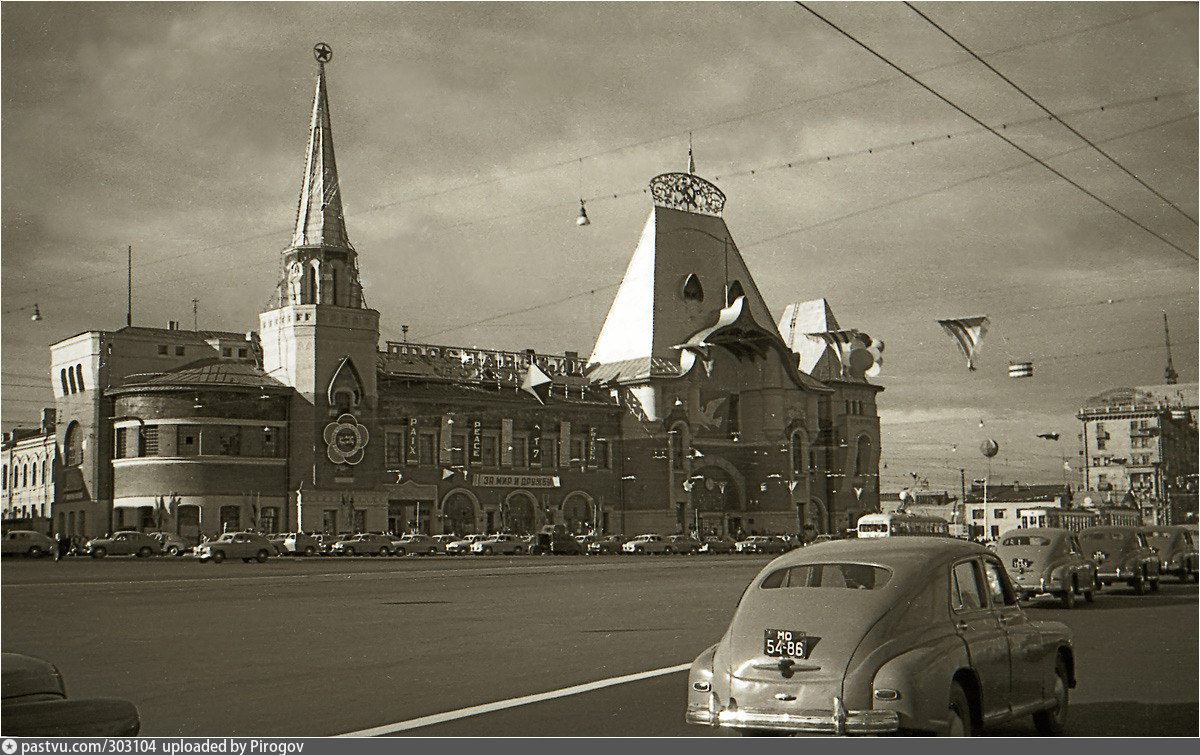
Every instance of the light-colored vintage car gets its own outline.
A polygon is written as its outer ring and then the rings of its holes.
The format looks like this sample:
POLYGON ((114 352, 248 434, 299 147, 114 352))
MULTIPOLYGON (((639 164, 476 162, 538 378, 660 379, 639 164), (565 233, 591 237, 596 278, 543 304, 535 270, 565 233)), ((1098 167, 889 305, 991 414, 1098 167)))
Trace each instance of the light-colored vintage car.
POLYGON ((1019 606, 1016 593, 999 558, 981 545, 953 538, 916 536, 828 542, 794 550, 772 561, 750 582, 723 638, 693 661, 687 684, 686 722, 727 728, 743 734, 771 733, 883 734, 898 732, 970 735, 989 725, 1031 713, 1041 734, 1061 734, 1065 730, 1069 691, 1075 684, 1075 662, 1069 627, 1057 622, 1031 621, 1019 606))
POLYGON ((1074 533, 1058 528, 1029 528, 1009 531, 1002 536, 996 545, 995 552, 1004 564, 1022 600, 1045 594, 1056 596, 1067 610, 1074 607, 1077 596, 1082 595, 1087 602, 1092 602, 1100 586, 1096 564, 1082 552, 1078 538, 1074 533))
POLYGON ((1144 526, 1141 531, 1160 559, 1161 573, 1174 575, 1182 582, 1186 582, 1190 579, 1196 582, 1200 568, 1200 556, 1191 532, 1185 526, 1144 526))
POLYGON ((666 553, 668 542, 665 538, 657 534, 642 534, 623 544, 622 549, 624 553, 643 554, 666 553))
POLYGON ((454 540, 446 544, 444 552, 448 555, 463 555, 469 553, 472 544, 477 541, 486 537, 486 535, 471 534, 459 539, 454 540))
POLYGON ((1079 537, 1081 546, 1097 565, 1100 579, 1104 585, 1125 582, 1139 594, 1143 594, 1146 590, 1158 591, 1159 585, 1161 560, 1150 546, 1145 536, 1135 526, 1096 526, 1083 529, 1079 537))
POLYGON ((155 539, 159 542, 162 548, 162 552, 171 556, 177 556, 181 555, 190 549, 192 545, 179 535, 174 533, 162 531, 147 531, 146 534, 155 539))
POLYGON ((51 555, 54 551, 55 543, 50 537, 40 532, 25 530, 13 530, 4 534, 0 542, 3 555, 20 555, 35 558, 51 555))
POLYGON ((435 553, 445 554, 447 551, 446 549, 449 544, 460 539, 457 535, 450 534, 432 535, 432 539, 435 549, 435 553))
POLYGON ((275 551, 274 545, 261 534, 248 532, 227 532, 212 540, 206 541, 197 546, 195 552, 199 561, 219 563, 228 558, 241 558, 245 563, 253 559, 263 564, 275 551))
POLYGON ((149 534, 138 531, 118 531, 110 536, 92 539, 85 546, 93 558, 102 558, 108 555, 135 555, 141 558, 163 553, 163 542, 149 534))
POLYGON ((521 538, 514 534, 501 533, 487 536, 472 543, 470 547, 470 553, 478 555, 509 554, 519 555, 525 552, 525 543, 521 538))

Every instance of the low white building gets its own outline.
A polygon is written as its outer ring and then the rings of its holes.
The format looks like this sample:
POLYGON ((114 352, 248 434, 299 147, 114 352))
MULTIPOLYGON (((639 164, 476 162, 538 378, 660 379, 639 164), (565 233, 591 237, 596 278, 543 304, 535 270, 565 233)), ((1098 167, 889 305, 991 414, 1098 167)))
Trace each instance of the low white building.
POLYGON ((1022 513, 1028 510, 1054 508, 1064 509, 1070 507, 1071 497, 1069 487, 1061 485, 1024 485, 1016 482, 1012 484, 987 484, 986 489, 982 483, 975 483, 967 495, 965 505, 965 516, 970 536, 990 541, 998 538, 1005 532, 1023 526, 1022 513))

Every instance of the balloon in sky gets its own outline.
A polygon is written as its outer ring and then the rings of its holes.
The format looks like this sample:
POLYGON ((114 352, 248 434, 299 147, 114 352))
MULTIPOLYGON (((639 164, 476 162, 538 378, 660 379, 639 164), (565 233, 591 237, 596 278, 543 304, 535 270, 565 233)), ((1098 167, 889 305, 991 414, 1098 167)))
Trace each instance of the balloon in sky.
POLYGON ((999 446, 996 440, 988 439, 981 442, 980 449, 981 453, 987 458, 992 458, 996 456, 999 450, 999 446))
POLYGON ((948 334, 955 338, 967 359, 968 370, 974 371, 973 358, 980 348, 982 341, 988 330, 989 320, 986 316, 939 320, 938 322, 948 334))

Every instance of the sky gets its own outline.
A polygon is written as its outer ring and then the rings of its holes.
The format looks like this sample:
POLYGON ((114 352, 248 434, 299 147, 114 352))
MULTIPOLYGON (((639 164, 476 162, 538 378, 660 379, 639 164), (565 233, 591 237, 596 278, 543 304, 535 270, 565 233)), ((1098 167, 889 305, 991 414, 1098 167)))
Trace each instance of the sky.
POLYGON ((651 207, 645 187, 657 173, 686 170, 689 132, 698 172, 727 194, 724 218, 776 319, 790 302, 825 297, 842 324, 886 342, 880 399, 884 492, 924 479, 932 489, 951 489, 988 472, 978 445, 989 437, 1001 445, 991 473, 1006 482, 1079 482, 1077 409, 1087 398, 1113 387, 1164 383, 1163 311, 1170 317, 1173 362, 1181 382, 1197 381, 1197 225, 1197 164, 1197 5, 1181 3, 915 3, 927 16, 1173 203, 1177 210, 1134 181, 902 3, 813 3, 814 10, 1159 237, 1052 174, 794 3, 341 3, 57 4, 5 2, 0 8, 0 282, 3 427, 36 424, 39 408, 50 404, 49 344, 85 331, 125 325, 126 248, 132 244, 134 325, 191 324, 195 297, 200 328, 249 332, 268 303, 294 223, 316 72, 311 46, 324 40, 334 51, 327 73, 342 198, 369 305, 381 312, 382 339, 418 342, 589 354, 651 207), (992 321, 974 372, 935 320, 977 315, 992 321), (1009 360, 1034 362, 1032 379, 1007 378, 1009 360), (591 226, 575 226, 580 197, 586 200, 591 226), (1060 432, 1057 444, 1035 435, 1060 432))

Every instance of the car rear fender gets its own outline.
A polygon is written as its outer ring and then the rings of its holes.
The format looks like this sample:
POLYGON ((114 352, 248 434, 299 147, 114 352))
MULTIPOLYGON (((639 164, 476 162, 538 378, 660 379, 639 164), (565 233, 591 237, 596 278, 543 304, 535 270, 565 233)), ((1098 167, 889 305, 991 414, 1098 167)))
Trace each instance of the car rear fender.
POLYGON ((884 690, 892 690, 900 694, 896 700, 873 700, 873 709, 895 711, 899 714, 902 729, 943 732, 949 724, 949 697, 951 686, 961 671, 973 678, 965 642, 956 634, 948 633, 940 636, 931 636, 922 644, 887 661, 880 666, 870 685, 874 693, 884 690))

